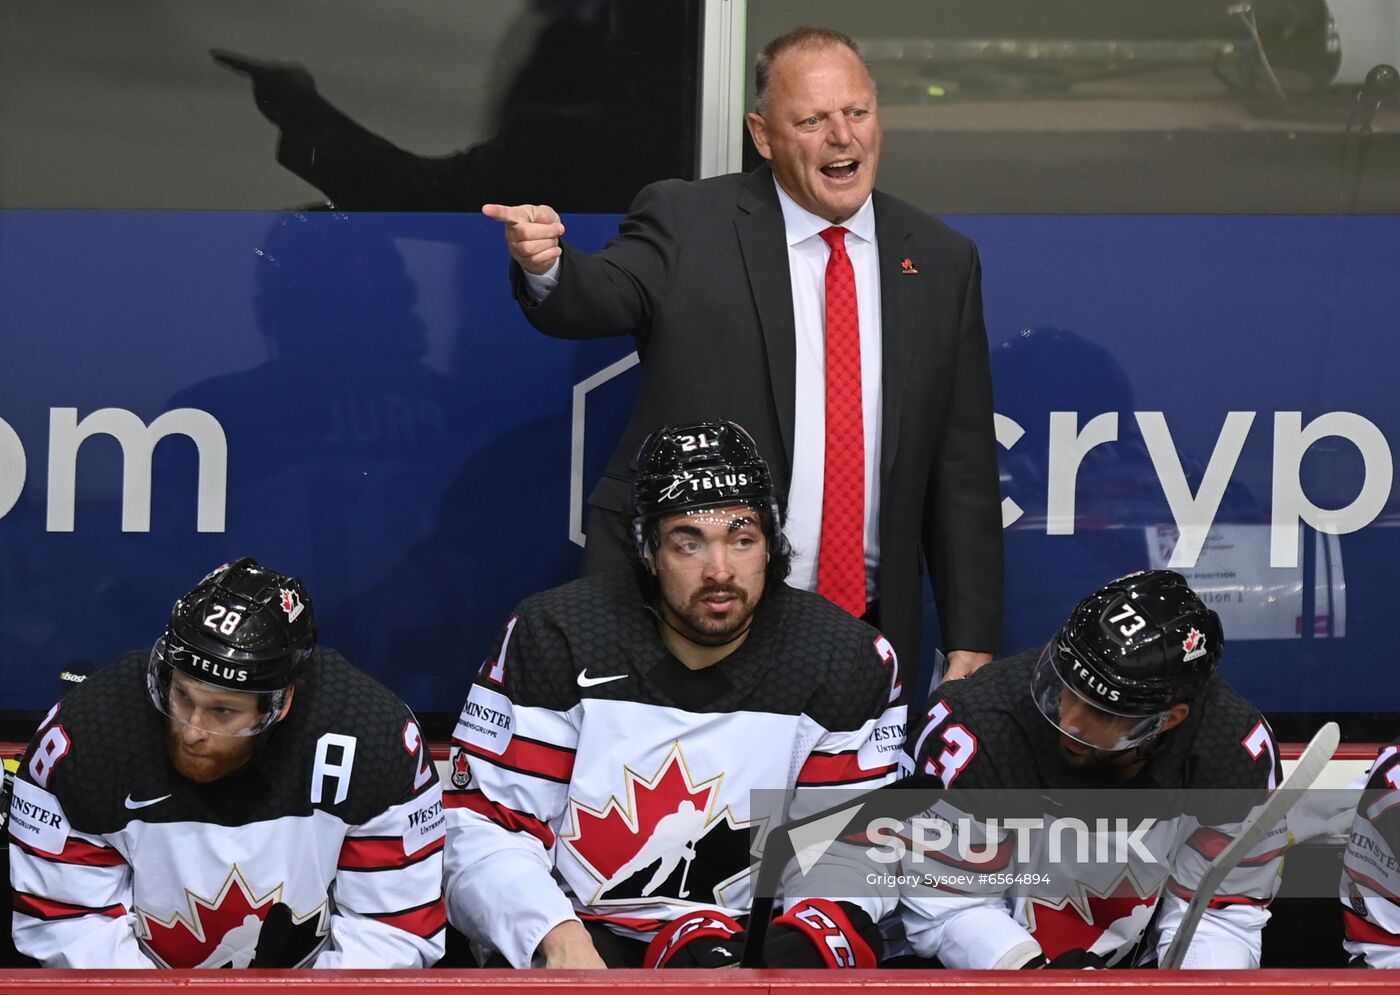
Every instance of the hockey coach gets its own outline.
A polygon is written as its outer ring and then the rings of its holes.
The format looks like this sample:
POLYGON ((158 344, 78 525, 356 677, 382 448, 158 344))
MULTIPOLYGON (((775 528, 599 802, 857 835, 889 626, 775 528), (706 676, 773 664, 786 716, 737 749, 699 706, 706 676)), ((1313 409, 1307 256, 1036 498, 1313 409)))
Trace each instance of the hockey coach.
MULTIPOLYGON (((790 556, 769 470, 748 433, 732 422, 711 421, 657 429, 643 441, 635 461, 633 567, 597 574, 528 598, 519 606, 475 680, 454 735, 447 813, 447 901, 452 923, 513 967, 729 967, 739 963, 751 901, 751 833, 760 829, 750 798, 755 788, 823 797, 828 786, 876 787, 896 777, 905 721, 893 651, 880 633, 821 597, 783 584, 790 556)), ((770 967, 875 967, 881 950, 875 923, 896 904, 879 898, 840 901, 816 897, 793 902, 768 930, 763 952, 770 967)), ((840 882, 833 894, 858 895, 869 889, 840 882)))
MULTIPOLYGON (((1067 807, 1086 797, 1094 804, 1131 805, 1138 799, 1170 798, 1171 818, 1153 821, 1145 860, 1109 859, 1103 843, 1122 843, 1123 829, 1110 830, 1094 841, 1094 857, 1056 848, 1050 828, 1024 851, 980 818, 992 859, 973 868, 956 860, 956 847, 933 852, 933 886, 905 896, 903 920, 914 951, 952 968, 1092 967, 1148 965, 1167 949, 1211 860, 1234 838, 1252 807, 1280 782, 1277 744, 1259 712, 1215 673, 1223 647, 1222 624, 1176 572, 1154 569, 1114 581, 1079 603, 1050 643, 986 666, 968 679, 939 687, 915 740, 915 770, 938 776, 947 788, 973 801, 1016 794, 1047 800, 1047 818, 1082 814, 1067 807)), ((1246 968, 1259 966, 1260 934, 1279 883, 1284 844, 1282 825, 1276 827, 1228 874, 1189 941, 1184 968, 1246 968)))
POLYGON ((446 917, 441 891, 444 826, 440 784, 415 718, 403 702, 332 650, 317 647, 313 604, 301 582, 244 558, 215 570, 175 604, 164 633, 150 650, 129 653, 70 692, 44 719, 20 764, 11 806, 10 851, 16 948, 46 966, 75 968, 232 967, 404 968, 429 966, 442 956, 446 917))

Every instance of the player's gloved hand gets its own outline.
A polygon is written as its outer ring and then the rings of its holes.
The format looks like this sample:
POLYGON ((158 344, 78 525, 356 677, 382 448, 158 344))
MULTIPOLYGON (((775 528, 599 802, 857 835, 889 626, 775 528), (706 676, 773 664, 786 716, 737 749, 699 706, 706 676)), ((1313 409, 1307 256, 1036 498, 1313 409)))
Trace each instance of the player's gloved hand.
POLYGON ((295 961, 288 961, 289 955, 286 948, 292 925, 291 909, 284 903, 279 902, 273 905, 264 918, 253 957, 248 966, 250 968, 266 968, 295 967, 295 961))
POLYGON ((696 910, 673 920, 653 938, 648 947, 642 966, 646 968, 716 968, 737 967, 742 956, 745 934, 738 922, 724 913, 712 910, 696 910))
POLYGON ((804 899, 772 922, 764 945, 764 959, 767 966, 789 968, 873 968, 879 965, 875 951, 881 944, 878 929, 864 910, 854 904, 823 899, 804 899))
POLYGON ((311 104, 319 102, 314 79, 304 66, 297 63, 258 59, 214 47, 209 53, 216 62, 252 80, 255 103, 261 113, 274 124, 284 128, 295 123, 308 109, 311 104))
POLYGON ((1062 952, 1053 959, 1049 960, 1042 956, 1025 965, 1026 968, 1039 968, 1077 970, 1096 970, 1108 968, 1107 961, 1102 957, 1084 949, 1076 948, 1062 952))

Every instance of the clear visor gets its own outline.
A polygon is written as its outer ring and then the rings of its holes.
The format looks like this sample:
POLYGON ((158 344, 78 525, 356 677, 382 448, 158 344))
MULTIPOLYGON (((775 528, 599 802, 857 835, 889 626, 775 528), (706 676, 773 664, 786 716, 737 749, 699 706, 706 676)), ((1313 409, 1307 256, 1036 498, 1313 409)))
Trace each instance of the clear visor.
POLYGON ((718 544, 722 544, 731 556, 761 555, 767 553, 767 546, 761 541, 765 538, 763 514, 750 504, 724 504, 713 508, 698 508, 670 514, 662 518, 657 525, 659 542, 685 555, 706 555, 718 544))
POLYGON ((153 646, 148 663, 147 682, 150 699, 156 708, 176 722, 214 735, 233 736, 252 736, 263 732, 277 721, 286 699, 287 689, 270 692, 235 691, 197 678, 172 664, 164 636, 153 646))
MULTIPOLYGON (((1032 696, 1039 710, 1063 735, 1083 745, 1105 752, 1123 751, 1139 745, 1157 735, 1169 714, 1169 710, 1148 716, 1120 714, 1100 703, 1092 701, 1063 678, 1055 659, 1056 652, 1068 656, 1068 650, 1057 647, 1057 641, 1051 641, 1042 652, 1032 674, 1032 696)), ((1072 659, 1065 659, 1062 663, 1068 668, 1072 659)))

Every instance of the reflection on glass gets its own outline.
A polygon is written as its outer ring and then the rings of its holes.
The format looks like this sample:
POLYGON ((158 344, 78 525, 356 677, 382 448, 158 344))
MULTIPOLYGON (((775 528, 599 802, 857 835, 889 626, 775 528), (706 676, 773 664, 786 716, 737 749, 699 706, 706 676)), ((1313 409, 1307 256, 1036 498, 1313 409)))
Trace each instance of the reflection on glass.
POLYGON ((645 182, 693 173, 700 0, 461 0, 449 4, 410 0, 387 7, 372 0, 246 0, 190 4, 174 0, 133 0, 118 6, 98 0, 67 0, 61 5, 7 5, 0 37, 0 117, 0 207, 280 210, 326 200, 346 210, 476 210, 483 201, 549 198, 563 210, 622 211, 645 182))
POLYGON ((757 0, 749 5, 749 40, 765 38, 799 20, 826 23, 851 33, 861 44, 877 81, 890 151, 884 186, 941 213, 1387 213, 1400 211, 1400 94, 1357 94, 1376 64, 1400 62, 1400 14, 1391 0, 1182 0, 1168 4, 1145 0, 1015 0, 994 4, 963 0, 851 9, 828 1, 757 0))
POLYGON ((686 62, 674 53, 687 48, 685 4, 643 4, 633 0, 539 0, 511 33, 529 33, 505 46, 530 48, 495 114, 495 134, 469 148, 443 156, 423 156, 404 150, 355 121, 320 93, 310 72, 302 64, 265 59, 215 48, 210 53, 216 62, 250 79, 257 108, 279 130, 278 163, 324 192, 335 207, 348 210, 477 210, 483 202, 547 202, 571 210, 618 210, 648 181, 689 173, 685 114, 677 114, 687 91, 686 62))

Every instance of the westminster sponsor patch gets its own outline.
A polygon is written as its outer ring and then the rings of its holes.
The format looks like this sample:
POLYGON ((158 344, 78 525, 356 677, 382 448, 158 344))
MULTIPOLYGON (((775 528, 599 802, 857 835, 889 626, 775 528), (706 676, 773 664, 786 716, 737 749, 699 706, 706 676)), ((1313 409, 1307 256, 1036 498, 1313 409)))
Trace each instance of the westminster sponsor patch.
POLYGON ((445 833, 445 815, 441 792, 436 789, 424 793, 406 813, 406 820, 403 837, 404 852, 406 856, 412 856, 426 847, 442 839, 445 833))
POLYGON ((886 711, 871 731, 870 735, 858 750, 857 758, 861 770, 873 770, 898 764, 904 748, 906 731, 906 709, 901 706, 886 711))
POLYGON ((69 822, 58 799, 48 791, 16 776, 13 783, 10 808, 9 833, 18 841, 44 853, 57 854, 62 853, 70 834, 69 822))
POLYGON ((453 734, 454 739, 498 756, 503 754, 513 735, 515 719, 512 702, 504 695, 480 685, 473 685, 453 734))

